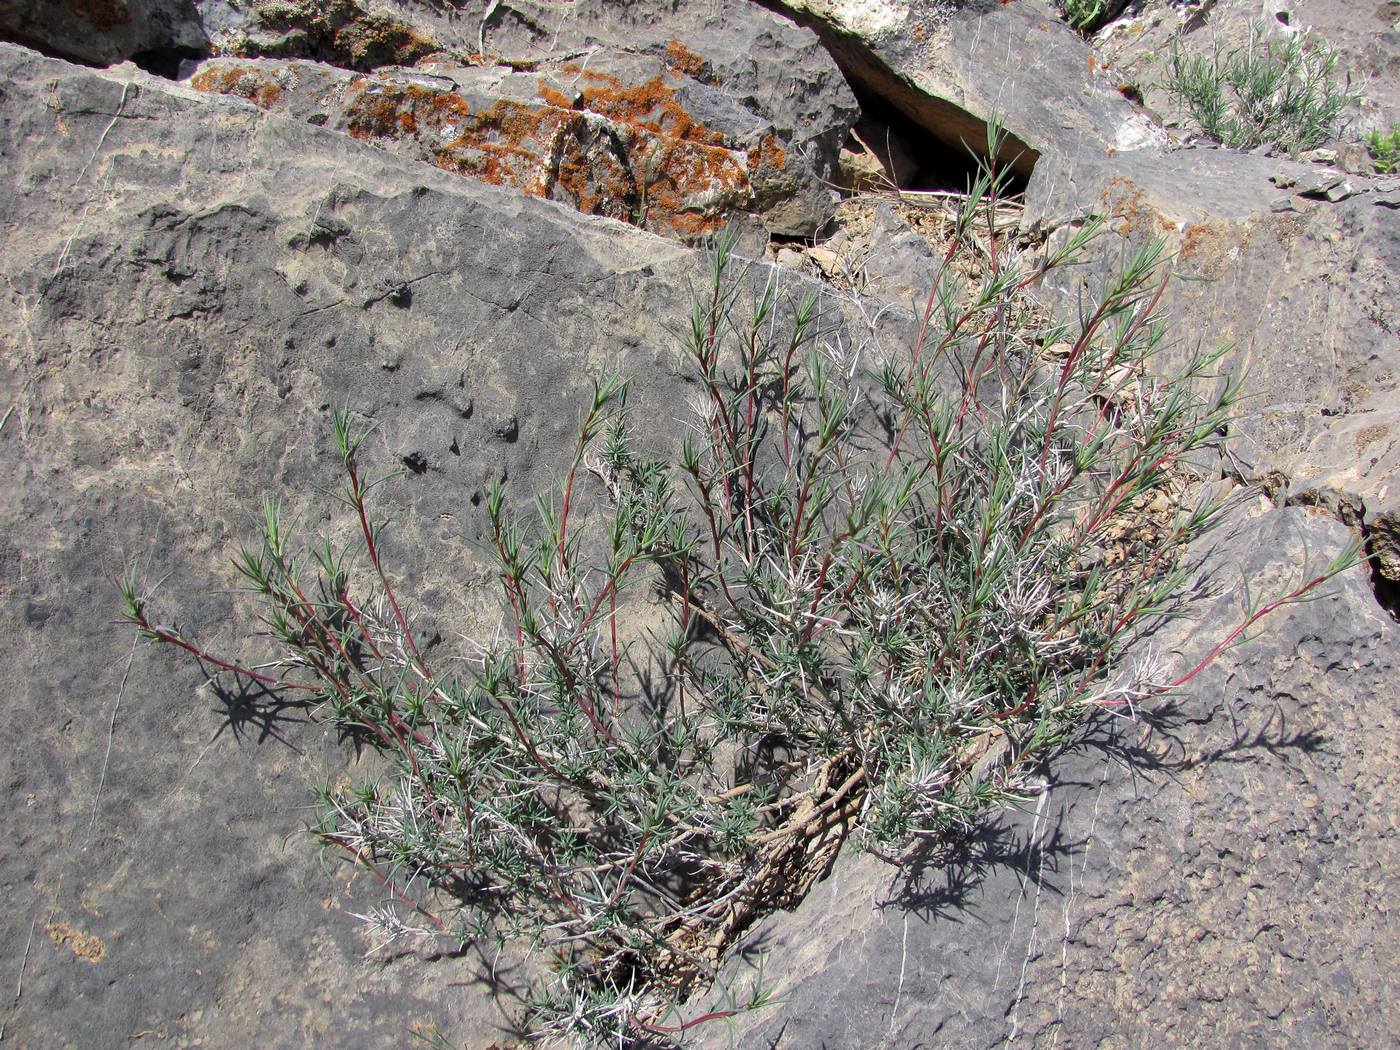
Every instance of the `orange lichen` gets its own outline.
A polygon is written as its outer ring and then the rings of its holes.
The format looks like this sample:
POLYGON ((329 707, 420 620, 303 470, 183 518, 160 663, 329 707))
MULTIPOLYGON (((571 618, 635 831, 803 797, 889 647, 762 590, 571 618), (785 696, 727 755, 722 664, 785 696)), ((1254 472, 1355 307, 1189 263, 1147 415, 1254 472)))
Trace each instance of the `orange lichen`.
POLYGON ((660 76, 653 77, 640 85, 628 86, 611 74, 585 70, 581 77, 592 85, 582 91, 581 104, 583 108, 621 123, 643 128, 656 134, 714 145, 723 145, 723 136, 694 119, 676 99, 674 91, 666 85, 660 76))
POLYGON ((484 110, 473 111, 463 103, 463 110, 457 120, 455 137, 431 148, 438 166, 495 184, 512 186, 532 195, 543 196, 549 192, 551 181, 549 161, 553 137, 562 133, 573 116, 550 107, 533 108, 518 102, 499 100, 484 110))
POLYGON ((241 97, 265 109, 271 108, 280 98, 284 89, 276 79, 264 70, 252 65, 221 65, 202 70, 191 79, 190 85, 197 90, 241 97))
POLYGON ((1175 232, 1176 226, 1168 220, 1154 207, 1145 194, 1132 180, 1122 176, 1114 176, 1101 196, 1108 214, 1114 221, 1111 225, 1114 232, 1121 236, 1157 230, 1164 233, 1175 232))
POLYGON ((561 109, 573 109, 574 101, 560 91, 553 87, 545 80, 538 80, 536 91, 538 96, 545 104, 561 109))
POLYGON ((785 168, 786 162, 785 150, 778 145, 776 136, 772 133, 765 134, 759 144, 748 151, 748 164, 750 173, 775 173, 785 168))
POLYGON ((708 83, 711 79, 707 72, 707 61, 676 39, 670 39, 665 46, 665 61, 669 68, 680 74, 702 82, 708 83))
POLYGON ((349 52, 351 62, 358 68, 373 68, 383 64, 410 65, 438 51, 435 41, 400 23, 387 19, 368 23, 360 30, 348 32, 342 31, 335 35, 336 44, 349 52))
POLYGON ((751 186, 746 169, 730 151, 698 143, 665 139, 650 143, 638 166, 647 176, 642 187, 644 212, 641 223, 652 229, 668 228, 683 235, 700 235, 714 232, 722 227, 729 212, 745 205, 751 198, 751 186))
POLYGON ((1191 223, 1186 226, 1180 250, 1180 256, 1184 259, 1190 259, 1200 257, 1204 253, 1214 231, 1210 225, 1201 223, 1191 223))
POLYGON ((365 81, 355 81, 350 87, 361 92, 346 110, 346 131, 355 138, 364 142, 377 137, 400 137, 405 133, 416 133, 418 125, 416 114, 411 103, 406 104, 408 91, 379 88, 364 89, 365 81))
POLYGON ((1355 436, 1355 448, 1358 455, 1362 454, 1367 447, 1388 437, 1390 433, 1389 425, 1379 424, 1374 424, 1363 428, 1355 436))
POLYGON ((537 87, 540 104, 500 99, 485 107, 471 104, 458 93, 365 77, 350 83, 345 130, 359 140, 411 140, 431 161, 446 170, 558 200, 581 211, 692 237, 719 230, 729 213, 752 200, 748 165, 782 165, 785 154, 770 135, 746 157, 720 145, 721 136, 686 115, 659 77, 629 89, 603 73, 592 78, 592 83, 580 94, 577 108, 559 91, 543 81, 537 87))
POLYGON ((1193 264, 1195 275, 1216 278, 1225 272, 1233 255, 1242 247, 1242 239, 1248 235, 1224 223, 1192 223, 1185 227, 1178 258, 1184 263, 1193 264))
POLYGON ((477 110, 456 93, 431 90, 420 86, 369 81, 346 110, 347 131, 359 140, 417 138, 439 167, 497 184, 511 185, 536 195, 542 192, 540 170, 545 158, 538 141, 560 122, 551 107, 536 108, 502 99, 483 110, 477 110))
POLYGON ((583 118, 576 118, 561 137, 558 165, 554 173, 549 195, 570 204, 583 213, 602 215, 630 222, 636 220, 640 190, 632 163, 631 152, 622 141, 623 148, 620 152, 601 140, 605 138, 583 118))

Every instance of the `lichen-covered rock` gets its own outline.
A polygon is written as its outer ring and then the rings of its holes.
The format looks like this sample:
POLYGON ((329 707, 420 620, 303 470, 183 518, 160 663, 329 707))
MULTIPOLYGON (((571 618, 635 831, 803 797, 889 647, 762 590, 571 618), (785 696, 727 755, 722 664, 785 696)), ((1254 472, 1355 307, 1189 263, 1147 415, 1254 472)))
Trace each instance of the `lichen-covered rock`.
MULTIPOLYGON (((437 54, 439 72, 455 69, 469 92, 490 95, 492 78, 465 71, 486 66, 525 74, 502 87, 510 99, 537 108, 541 102, 579 110, 613 119, 621 132, 605 129, 604 140, 584 149, 600 167, 586 175, 575 200, 610 200, 603 213, 626 219, 655 211, 654 228, 694 234, 716 229, 714 215, 741 202, 779 236, 812 236, 831 219, 836 155, 858 113, 848 86, 814 34, 744 0, 625 5, 521 0, 475 4, 453 11, 409 3, 339 0, 330 6, 258 0, 246 17, 214 35, 219 52, 244 56, 309 57, 331 65, 365 72, 437 54), (682 134, 679 141, 732 149, 745 174, 721 156, 678 143, 672 120, 659 141, 649 115, 659 109, 715 134, 682 134), (710 194, 717 199, 706 215, 698 215, 694 201, 710 194), (657 168, 650 203, 643 187, 657 168), (543 80, 550 94, 524 87, 543 80), (612 160, 608 152, 631 154, 629 159, 612 160)), ((542 114, 546 141, 522 145, 521 165, 551 167, 549 140, 558 117, 542 114)), ((575 122, 586 138, 596 138, 600 126, 575 122)), ((577 154, 565 174, 584 177, 577 154)), ((206 19, 222 0, 205 0, 206 19)), ((550 172, 544 180, 557 186, 560 173, 550 172)), ((541 184, 534 173, 521 182, 541 184)))
MULTIPOLYGON (((760 214, 768 231, 781 236, 814 236, 832 217, 837 154, 859 112, 848 86, 814 34, 745 0, 619 5, 525 0, 430 6, 405 0, 250 0, 121 0, 54 6, 18 0, 0 0, 0 36, 86 61, 109 63, 131 58, 173 76, 181 59, 204 55, 310 60, 326 71, 349 70, 392 81, 391 68, 435 58, 439 72, 462 84, 466 140, 443 165, 566 201, 587 211, 686 236, 709 234, 740 211, 760 214), (506 86, 508 103, 492 113, 493 76, 481 69, 527 73, 506 86), (550 95, 520 86, 542 81, 550 95), (563 169, 554 147, 564 145, 563 169)), ((269 109, 294 101, 282 97, 288 82, 313 77, 246 64, 239 73, 245 85, 273 75, 278 89, 242 87, 228 67, 203 79, 201 86, 242 95, 269 109)), ((404 120, 396 131, 385 125, 375 133, 381 143, 412 137, 409 123, 422 100, 403 98, 404 120)), ((426 159, 439 162, 434 143, 426 159)))
POLYGON ((660 58, 674 70, 719 89, 774 128, 773 150, 782 150, 784 164, 766 163, 755 187, 759 208, 773 234, 810 237, 824 230, 833 214, 832 192, 838 154, 860 112, 841 70, 813 31, 748 0, 640 0, 622 5, 604 0, 503 0, 489 4, 489 16, 478 24, 486 53, 519 59, 546 60, 559 55, 586 55, 597 50, 630 52, 660 58))
POLYGON ((240 96, 264 108, 299 117, 455 173, 565 203, 584 213, 617 219, 658 232, 692 239, 715 233, 738 214, 753 209, 771 171, 781 171, 787 160, 770 127, 714 90, 679 78, 654 59, 623 57, 521 72, 498 66, 462 66, 445 60, 425 62, 415 69, 385 69, 361 76, 312 62, 218 59, 205 62, 189 80, 196 89, 240 96))

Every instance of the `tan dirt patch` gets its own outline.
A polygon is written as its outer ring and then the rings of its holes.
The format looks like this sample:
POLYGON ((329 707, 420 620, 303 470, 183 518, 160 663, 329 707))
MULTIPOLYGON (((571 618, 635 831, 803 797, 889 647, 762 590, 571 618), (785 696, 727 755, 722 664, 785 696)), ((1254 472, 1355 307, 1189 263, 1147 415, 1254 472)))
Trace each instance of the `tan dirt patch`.
POLYGON ((106 947, 100 939, 93 935, 82 933, 65 922, 49 923, 45 928, 50 939, 56 944, 66 946, 78 957, 90 963, 97 963, 106 955, 106 947))

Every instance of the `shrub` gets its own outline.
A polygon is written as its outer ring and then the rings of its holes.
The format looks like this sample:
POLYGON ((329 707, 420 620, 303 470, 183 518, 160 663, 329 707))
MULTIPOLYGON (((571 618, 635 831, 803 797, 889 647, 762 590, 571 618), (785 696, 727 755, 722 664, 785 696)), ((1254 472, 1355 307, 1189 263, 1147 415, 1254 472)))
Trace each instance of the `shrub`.
POLYGON ((1062 16, 1076 31, 1087 36, 1101 28, 1120 13, 1124 4, 1115 0, 1056 0, 1056 5, 1062 16))
POLYGON ((1184 613, 1185 552, 1221 509, 1213 498, 1190 499, 1193 454, 1220 441, 1239 388, 1214 376, 1224 350, 1198 352, 1162 375, 1162 245, 1142 247, 1072 327, 1048 320, 1031 295, 1037 280, 1081 255, 1093 225, 1040 262, 996 234, 976 247, 976 282, 962 280, 981 209, 995 206, 1002 177, 984 171, 962 206, 913 344, 906 353, 868 362, 828 331, 815 297, 787 303, 718 241, 685 334, 685 353, 700 392, 691 429, 674 459, 637 447, 624 380, 598 379, 558 487, 516 514, 498 485, 486 501, 504 620, 499 637, 478 639, 465 675, 424 652, 379 551, 384 523, 373 515, 362 431, 347 412, 333 415, 345 485, 339 499, 360 530, 357 558, 322 543, 296 552, 275 502, 264 503, 260 539, 243 550, 236 567, 262 599, 276 654, 261 670, 214 658, 177 628, 159 623, 137 580, 124 582, 125 613, 144 638, 184 647, 229 672, 316 702, 323 718, 381 752, 385 768, 354 785, 320 785, 312 834, 379 878, 385 898, 363 918, 381 937, 423 936, 526 947, 544 961, 524 1022, 535 1032, 590 1043, 682 1039, 689 1028, 766 1002, 762 986, 693 1007, 747 927, 772 908, 799 901, 848 838, 899 861, 972 825, 989 803, 1019 797, 1031 772, 1094 710, 1130 708, 1178 688, 1265 612, 1306 595, 1356 551, 1257 608, 1199 666, 1169 670, 1141 643, 1166 618, 1184 613), (665 604, 669 624, 650 650, 620 643, 619 620, 647 600, 665 604), (580 521, 585 486, 611 511, 580 521))
POLYGON ((1389 133, 1383 135, 1378 129, 1370 131, 1366 138, 1367 148, 1376 172, 1383 174, 1390 174, 1400 171, 1400 125, 1392 127, 1389 133))
POLYGON ((1247 151, 1268 144, 1294 155, 1322 145, 1340 134, 1340 118, 1358 98, 1336 80, 1336 57, 1326 47, 1296 34, 1286 38, 1268 37, 1263 26, 1255 25, 1248 45, 1222 53, 1218 46, 1211 55, 1186 57, 1175 44, 1169 60, 1164 88, 1205 135, 1226 146, 1247 151))

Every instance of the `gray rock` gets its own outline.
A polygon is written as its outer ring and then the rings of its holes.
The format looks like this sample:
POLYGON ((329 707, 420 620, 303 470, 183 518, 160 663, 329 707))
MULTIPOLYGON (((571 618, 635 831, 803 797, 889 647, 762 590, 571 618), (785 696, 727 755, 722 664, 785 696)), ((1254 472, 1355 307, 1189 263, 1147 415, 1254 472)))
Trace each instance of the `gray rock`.
POLYGON ((1166 62, 1174 43, 1189 57, 1247 45, 1252 25, 1278 35, 1307 31, 1338 56, 1337 77, 1363 96, 1362 104, 1348 114, 1347 138, 1355 138, 1370 127, 1385 131, 1400 120, 1400 82, 1394 72, 1400 62, 1400 24, 1393 5, 1386 3, 1356 3, 1351 0, 1296 0, 1262 4, 1257 0, 1211 0, 1207 3, 1172 0, 1145 0, 1132 6, 1129 15, 1094 38, 1095 49, 1101 60, 1141 94, 1148 107, 1168 121, 1182 116, 1163 88, 1166 62))
MULTIPOLYGON (((1387 801, 1400 786, 1400 753, 1391 734, 1374 732, 1400 715, 1393 687, 1399 628, 1375 606, 1362 569, 1335 581, 1329 598, 1274 614, 1249 646, 1228 652, 1172 701, 1140 713, 1140 721, 1106 718, 1050 771, 1044 792, 972 838, 965 851, 915 877, 848 851, 796 911, 775 917, 755 933, 752 953, 767 952, 764 975, 783 1005, 738 1021, 737 1046, 914 1048, 918 1047, 1228 1045, 1375 1046, 1400 1022, 1390 947, 1400 935, 1400 921, 1383 902, 1400 866, 1393 813, 1387 801)), ((1285 587, 1303 562, 1320 563, 1347 542, 1347 529, 1311 511, 1290 509, 1243 521, 1216 537, 1207 567, 1220 591, 1205 616, 1184 635, 1161 640, 1190 667, 1244 615, 1242 580, 1254 595, 1285 587)), ((753 978, 752 958, 731 968, 740 985, 753 978)), ((729 1032, 707 1032, 705 1046, 725 1047, 729 1032)))
POLYGON ((938 273, 938 261, 925 238, 914 232, 887 202, 875 207, 864 274, 868 282, 867 294, 902 306, 916 313, 921 312, 938 273))
POLYGON ((1024 178, 1046 162, 1057 169, 1079 157, 1137 150, 1166 141, 1152 122, 1117 91, 1117 82, 1096 67, 1087 44, 1062 21, 1047 0, 1028 0, 1007 5, 985 2, 928 4, 889 0, 868 4, 849 0, 788 0, 779 6, 818 31, 856 89, 893 107, 937 140, 948 154, 946 163, 956 169, 969 151, 986 153, 986 122, 996 112, 1009 134, 1001 160, 1024 178))
POLYGON ((498 615, 479 541, 485 527, 484 488, 503 477, 520 506, 549 485, 573 436, 590 377, 616 365, 631 374, 653 438, 673 437, 688 414, 676 335, 688 320, 690 282, 704 282, 704 257, 671 241, 382 153, 340 134, 121 68, 100 74, 0 44, 0 148, 13 190, 1 196, 0 404, 9 411, 0 439, 0 714, 15 745, 0 749, 0 777, 7 799, 0 867, 7 982, 23 971, 22 996, 0 1016, 7 1037, 24 1046, 106 1046, 136 1033, 180 1046, 404 1046, 410 1026, 435 1027, 457 1047, 505 1043, 509 995, 494 1003, 477 977, 495 962, 406 952, 364 958, 371 945, 351 915, 377 904, 376 890, 327 857, 330 879, 301 835, 310 780, 362 764, 351 746, 259 695, 219 693, 192 661, 161 649, 137 651, 120 615, 115 581, 129 564, 162 585, 155 604, 218 649, 251 660, 265 652, 244 635, 253 611, 230 564, 264 494, 278 494, 305 533, 323 529, 335 477, 328 408, 347 403, 380 423, 366 450, 376 470, 409 469, 380 492, 395 521, 386 558, 420 613, 421 636, 452 652, 460 633, 491 631, 498 615))
MULTIPOLYGON (((1232 372, 1245 374, 1247 394, 1232 432, 1235 467, 1246 478, 1267 482, 1286 499, 1327 505, 1351 514, 1372 529, 1396 517, 1400 492, 1393 483, 1400 471, 1400 337, 1400 292, 1392 275, 1400 270, 1400 228, 1380 180, 1321 174, 1312 166, 1218 150, 1184 150, 1162 156, 1120 156, 1114 166, 1086 163, 1061 182, 1035 176, 1027 195, 1027 222, 1067 233, 1066 222, 1095 211, 1106 215, 1112 235, 1101 253, 1100 276, 1114 268, 1125 251, 1151 237, 1165 237, 1183 279, 1169 284, 1164 301, 1176 344, 1231 341, 1239 348, 1225 363, 1232 372), (1278 184, 1296 194, 1286 208, 1279 208, 1278 184), (1345 183, 1357 192, 1338 192, 1345 183)), ((1075 311, 1082 285, 1056 279, 1043 288, 1048 300, 1067 313, 1075 311)), ((1384 565, 1400 564, 1389 548, 1384 565)))

